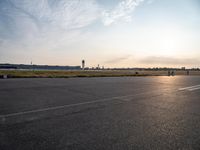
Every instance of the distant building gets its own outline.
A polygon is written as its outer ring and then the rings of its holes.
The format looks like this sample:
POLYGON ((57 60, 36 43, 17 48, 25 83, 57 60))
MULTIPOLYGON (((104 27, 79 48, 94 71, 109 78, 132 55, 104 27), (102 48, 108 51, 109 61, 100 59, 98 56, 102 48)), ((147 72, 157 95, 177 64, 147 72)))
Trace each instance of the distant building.
POLYGON ((185 67, 181 67, 181 70, 185 70, 187 68, 185 67))
POLYGON ((31 64, 33 65, 18 64, 0 64, 0 69, 20 69, 24 70, 23 69, 27 70, 31 69, 40 70, 80 70, 81 68, 81 66, 56 66, 40 65, 35 65, 31 64))

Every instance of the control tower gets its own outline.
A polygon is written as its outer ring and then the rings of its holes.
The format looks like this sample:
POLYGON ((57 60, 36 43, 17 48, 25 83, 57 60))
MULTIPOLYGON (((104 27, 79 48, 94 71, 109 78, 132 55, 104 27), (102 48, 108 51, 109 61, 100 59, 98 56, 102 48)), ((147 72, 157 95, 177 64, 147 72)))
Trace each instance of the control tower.
POLYGON ((86 69, 85 68, 85 60, 82 60, 82 70, 86 69))

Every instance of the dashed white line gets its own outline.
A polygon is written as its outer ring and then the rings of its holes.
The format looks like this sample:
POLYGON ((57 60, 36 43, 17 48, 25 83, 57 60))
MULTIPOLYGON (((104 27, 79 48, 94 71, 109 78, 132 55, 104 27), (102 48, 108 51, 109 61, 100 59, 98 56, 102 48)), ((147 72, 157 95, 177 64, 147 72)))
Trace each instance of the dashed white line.
POLYGON ((200 89, 200 87, 196 87, 196 88, 189 89, 189 91, 193 91, 198 90, 200 89))
POLYGON ((189 91, 199 90, 200 89, 200 85, 195 85, 193 86, 186 87, 182 88, 179 88, 179 92, 180 91, 186 90, 189 91))

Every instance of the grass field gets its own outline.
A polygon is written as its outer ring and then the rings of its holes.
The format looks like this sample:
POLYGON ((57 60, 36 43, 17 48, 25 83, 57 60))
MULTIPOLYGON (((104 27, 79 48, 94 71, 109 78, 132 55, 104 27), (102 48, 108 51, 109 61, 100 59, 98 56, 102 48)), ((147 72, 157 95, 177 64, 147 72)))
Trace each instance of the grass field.
MULTIPOLYGON (((76 71, 53 71, 47 70, 49 71, 31 70, 0 70, 0 75, 7 75, 9 79, 10 78, 59 78, 78 77, 112 77, 131 76, 164 76, 168 75, 168 71, 149 71, 143 70, 145 71, 129 70, 96 70, 84 71, 80 70, 76 71)), ((175 74, 178 75, 187 75, 186 71, 175 71, 175 74)), ((190 71, 190 75, 200 75, 200 71, 190 71)))

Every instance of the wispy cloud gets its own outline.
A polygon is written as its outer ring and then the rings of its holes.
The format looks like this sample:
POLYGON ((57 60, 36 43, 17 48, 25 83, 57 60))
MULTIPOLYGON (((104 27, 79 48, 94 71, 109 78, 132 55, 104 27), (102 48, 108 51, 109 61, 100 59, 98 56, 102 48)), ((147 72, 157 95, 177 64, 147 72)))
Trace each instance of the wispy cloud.
POLYGON ((35 0, 31 1, 23 0, 6 0, 0 2, 0 39, 6 40, 10 40, 16 44, 20 44, 24 47, 28 47, 37 48, 37 46, 41 48, 53 48, 61 45, 61 46, 71 42, 71 41, 84 38, 83 32, 82 28, 89 26, 97 20, 102 19, 105 26, 110 25, 119 21, 131 21, 131 14, 134 10, 143 0, 123 0, 117 4, 117 6, 112 10, 105 10, 105 8, 101 8, 96 0, 35 0))
POLYGON ((77 0, 37 0, 32 1, 22 0, 9 0, 10 4, 17 12, 22 14, 27 17, 28 17, 36 24, 40 24, 51 25, 60 27, 64 29, 73 29, 80 28, 86 26, 96 19, 97 15, 98 6, 95 0, 87 0, 83 1, 77 0))
POLYGON ((148 0, 147 3, 147 4, 151 4, 154 3, 155 0, 148 0))
POLYGON ((124 61, 128 60, 133 56, 129 55, 126 55, 126 56, 114 58, 106 61, 103 63, 107 64, 111 64, 122 63, 124 61))
POLYGON ((200 60, 197 58, 183 58, 173 57, 153 56, 149 56, 151 57, 147 57, 138 61, 141 63, 144 64, 161 65, 196 65, 200 63, 200 60))
POLYGON ((16 41, 16 43, 21 44, 24 46, 28 45, 36 47, 37 44, 40 48, 45 47, 51 48, 61 44, 65 44, 71 41, 77 36, 81 36, 81 29, 88 26, 92 23, 100 16, 99 13, 100 10, 98 5, 95 0, 86 0, 82 1, 78 0, 36 0, 32 1, 22 0, 9 0, 0 2, 0 39, 16 41))
POLYGON ((105 11, 103 13, 103 22, 105 26, 108 26, 115 23, 119 21, 124 21, 128 22, 131 21, 132 17, 131 13, 132 13, 139 4, 145 0, 124 0, 120 2, 113 10, 105 11))

